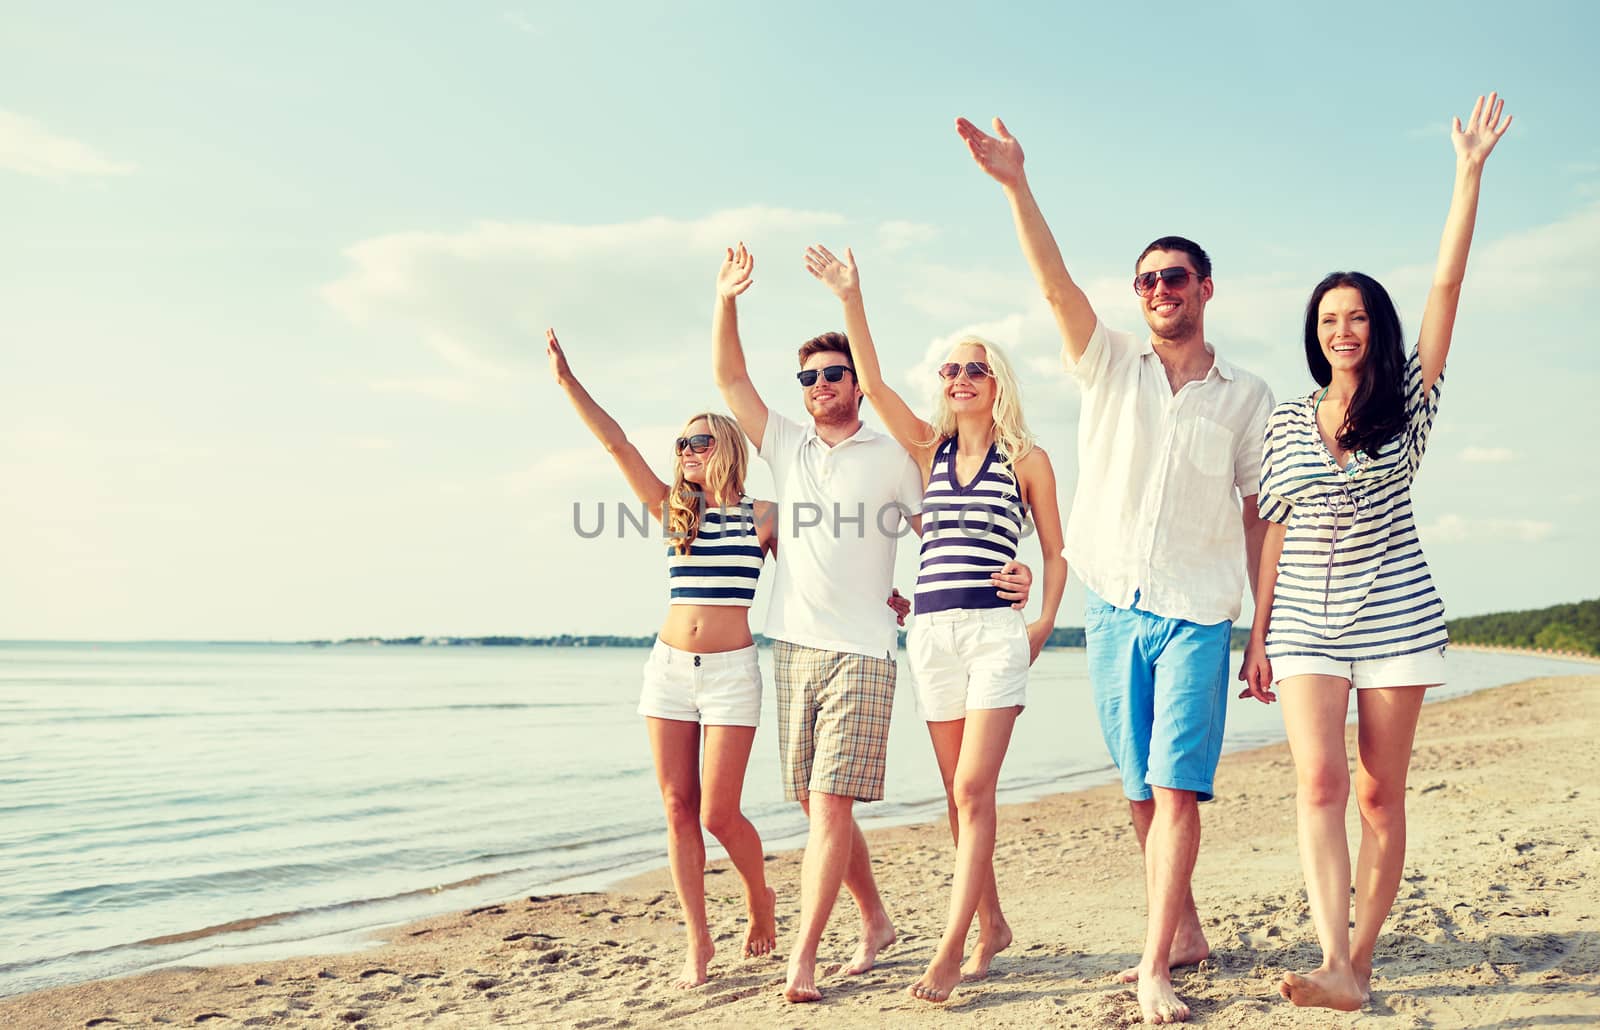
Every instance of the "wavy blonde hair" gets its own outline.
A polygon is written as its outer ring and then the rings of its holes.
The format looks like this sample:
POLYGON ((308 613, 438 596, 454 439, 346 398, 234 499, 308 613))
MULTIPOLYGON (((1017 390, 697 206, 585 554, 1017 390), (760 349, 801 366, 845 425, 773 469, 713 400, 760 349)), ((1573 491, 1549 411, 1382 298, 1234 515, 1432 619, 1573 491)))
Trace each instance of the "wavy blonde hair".
POLYGON ((697 421, 705 420, 716 445, 706 457, 704 478, 706 490, 684 479, 680 455, 674 455, 674 479, 667 498, 665 520, 669 536, 681 555, 685 554, 696 538, 706 503, 706 495, 742 497, 748 464, 748 453, 744 437, 735 421, 727 416, 708 411, 689 417, 678 436, 688 436, 690 427, 697 421))
MULTIPOLYGON (((1015 465, 1033 450, 1036 442, 1023 417, 1020 399, 1020 388, 1011 364, 1002 349, 996 344, 975 336, 965 336, 952 346, 950 354, 962 346, 973 345, 983 348, 986 361, 992 371, 996 387, 991 413, 995 428, 996 443, 1012 473, 1013 479, 1017 478, 1015 465)), ((929 446, 940 444, 956 434, 956 418, 943 388, 937 391, 935 411, 929 423, 933 431, 933 439, 927 441, 929 446)))

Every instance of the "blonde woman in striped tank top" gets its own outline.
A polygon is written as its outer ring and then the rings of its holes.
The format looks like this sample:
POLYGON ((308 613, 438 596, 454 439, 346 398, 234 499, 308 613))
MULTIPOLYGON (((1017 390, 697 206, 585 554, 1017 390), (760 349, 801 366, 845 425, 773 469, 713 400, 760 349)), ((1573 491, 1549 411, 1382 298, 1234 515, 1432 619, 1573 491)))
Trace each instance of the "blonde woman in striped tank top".
POLYGON ((1407 357, 1399 318, 1385 288, 1362 273, 1333 273, 1316 286, 1306 310, 1303 343, 1317 390, 1279 405, 1269 420, 1259 496, 1260 515, 1270 523, 1257 580, 1256 613, 1241 675, 1246 694, 1267 703, 1281 696, 1286 732, 1297 770, 1299 848, 1312 918, 1324 957, 1318 969, 1285 975, 1279 992, 1295 1005, 1355 1011, 1370 999, 1375 944, 1398 890, 1406 852, 1406 782, 1416 725, 1427 687, 1444 682, 1447 634, 1442 604, 1422 554, 1409 494, 1435 418, 1476 216, 1483 164, 1511 122, 1493 93, 1479 98, 1464 129, 1457 119, 1451 135, 1457 159, 1452 199, 1416 347, 1407 357), (1356 692, 1359 758, 1355 785, 1362 830, 1353 881, 1345 825, 1350 783, 1345 727, 1351 690, 1356 692))
POLYGON ((1044 451, 1035 445, 1022 417, 1016 380, 1000 348, 972 337, 954 346, 939 369, 941 388, 932 422, 919 418, 885 382, 866 319, 855 258, 848 248, 842 262, 820 245, 806 250, 806 268, 841 300, 859 386, 889 430, 923 472, 922 556, 908 656, 945 788, 949 820, 957 845, 947 928, 925 973, 907 989, 913 997, 938 1003, 947 1000, 959 981, 986 976, 993 957, 1010 944, 1013 936, 1001 909, 993 870, 996 784, 1016 718, 1023 706, 1027 671, 1052 631, 1067 577, 1053 467, 1044 451), (1039 535, 1044 565, 1043 612, 1031 625, 998 596, 988 577, 1014 558, 1028 512, 1039 535), (976 949, 963 965, 965 945, 974 916, 980 924, 976 949))

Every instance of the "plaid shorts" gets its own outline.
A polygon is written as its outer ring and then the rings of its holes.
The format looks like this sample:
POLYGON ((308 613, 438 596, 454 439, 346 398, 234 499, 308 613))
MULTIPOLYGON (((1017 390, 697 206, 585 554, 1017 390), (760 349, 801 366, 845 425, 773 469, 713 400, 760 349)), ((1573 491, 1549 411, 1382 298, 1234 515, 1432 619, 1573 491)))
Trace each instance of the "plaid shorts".
POLYGON ((773 649, 778 711, 780 757, 788 800, 805 800, 814 791, 864 801, 880 800, 883 796, 887 746, 896 680, 896 663, 891 659, 812 648, 774 639, 773 649))

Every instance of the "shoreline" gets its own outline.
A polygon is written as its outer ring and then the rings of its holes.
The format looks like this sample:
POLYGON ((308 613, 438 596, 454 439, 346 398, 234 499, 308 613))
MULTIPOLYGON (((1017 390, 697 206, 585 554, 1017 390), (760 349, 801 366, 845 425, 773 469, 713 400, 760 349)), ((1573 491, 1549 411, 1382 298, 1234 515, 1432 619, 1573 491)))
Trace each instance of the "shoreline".
MULTIPOLYGON (((1200 1022, 1233 1027, 1320 1025, 1357 1018, 1395 1026, 1481 1025, 1534 1010, 1561 1024, 1600 1017, 1600 906, 1589 883, 1600 794, 1585 778, 1595 766, 1600 676, 1584 673, 1503 686, 1426 706, 1410 783, 1411 843, 1405 880, 1380 946, 1376 1001, 1359 1017, 1293 1009, 1275 996, 1276 976, 1316 963, 1294 845, 1293 768, 1284 743, 1224 755, 1217 801, 1202 808, 1206 832, 1194 886, 1214 956, 1174 980, 1200 1022)), ((790 1007, 778 997, 782 960, 742 960, 733 955, 742 937, 741 886, 724 859, 708 864, 706 895, 719 950, 710 984, 687 993, 668 986, 680 961, 681 927, 665 870, 638 875, 610 891, 521 898, 405 925, 384 934, 389 942, 360 952, 203 968, 175 968, 36 991, 0 1000, 0 1022, 16 1027, 105 1026, 234 1021, 251 1025, 296 1025, 319 1017, 351 1025, 639 1025, 686 1017, 711 1025, 827 1022, 852 1026, 923 1022, 932 1014, 902 990, 924 967, 941 930, 952 856, 947 832, 939 822, 867 831, 879 883, 902 937, 873 971, 852 979, 829 975, 853 945, 850 903, 842 898, 821 949, 823 1005, 790 1007)), ((996 861, 1002 897, 1017 938, 986 982, 960 987, 942 1015, 993 1025, 1121 1026, 1138 1013, 1133 993, 1107 976, 1135 959, 1143 926, 1142 878, 1120 791, 1110 784, 1001 807, 996 861)), ((781 956, 797 914, 798 852, 768 853, 769 878, 779 892, 781 956)))

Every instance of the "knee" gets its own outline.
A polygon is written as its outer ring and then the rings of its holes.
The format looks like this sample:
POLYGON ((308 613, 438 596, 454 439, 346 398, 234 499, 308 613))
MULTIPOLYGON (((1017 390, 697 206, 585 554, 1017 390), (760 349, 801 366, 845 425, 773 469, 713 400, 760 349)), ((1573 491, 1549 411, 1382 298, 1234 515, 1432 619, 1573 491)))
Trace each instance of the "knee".
POLYGON ((962 820, 992 819, 995 811, 995 798, 994 791, 984 785, 967 782, 957 779, 952 786, 950 795, 962 820))
POLYGON ((833 827, 847 826, 853 821, 853 798, 823 793, 812 793, 808 813, 812 824, 833 827))
POLYGON ((1388 827, 1404 820, 1404 784, 1396 785, 1364 778, 1358 783, 1357 800, 1363 821, 1379 827, 1388 827))
POLYGON ((700 818, 701 800, 697 792, 669 789, 663 791, 663 803, 668 824, 673 827, 697 826, 700 818))
POLYGON ((705 830, 720 840, 729 834, 742 818, 741 812, 735 807, 724 805, 708 805, 703 806, 700 813, 700 821, 705 830))
POLYGON ((1333 808, 1344 809, 1348 801, 1350 787, 1348 770, 1341 764, 1329 764, 1302 770, 1298 778, 1298 798, 1302 804, 1316 808, 1333 808))

